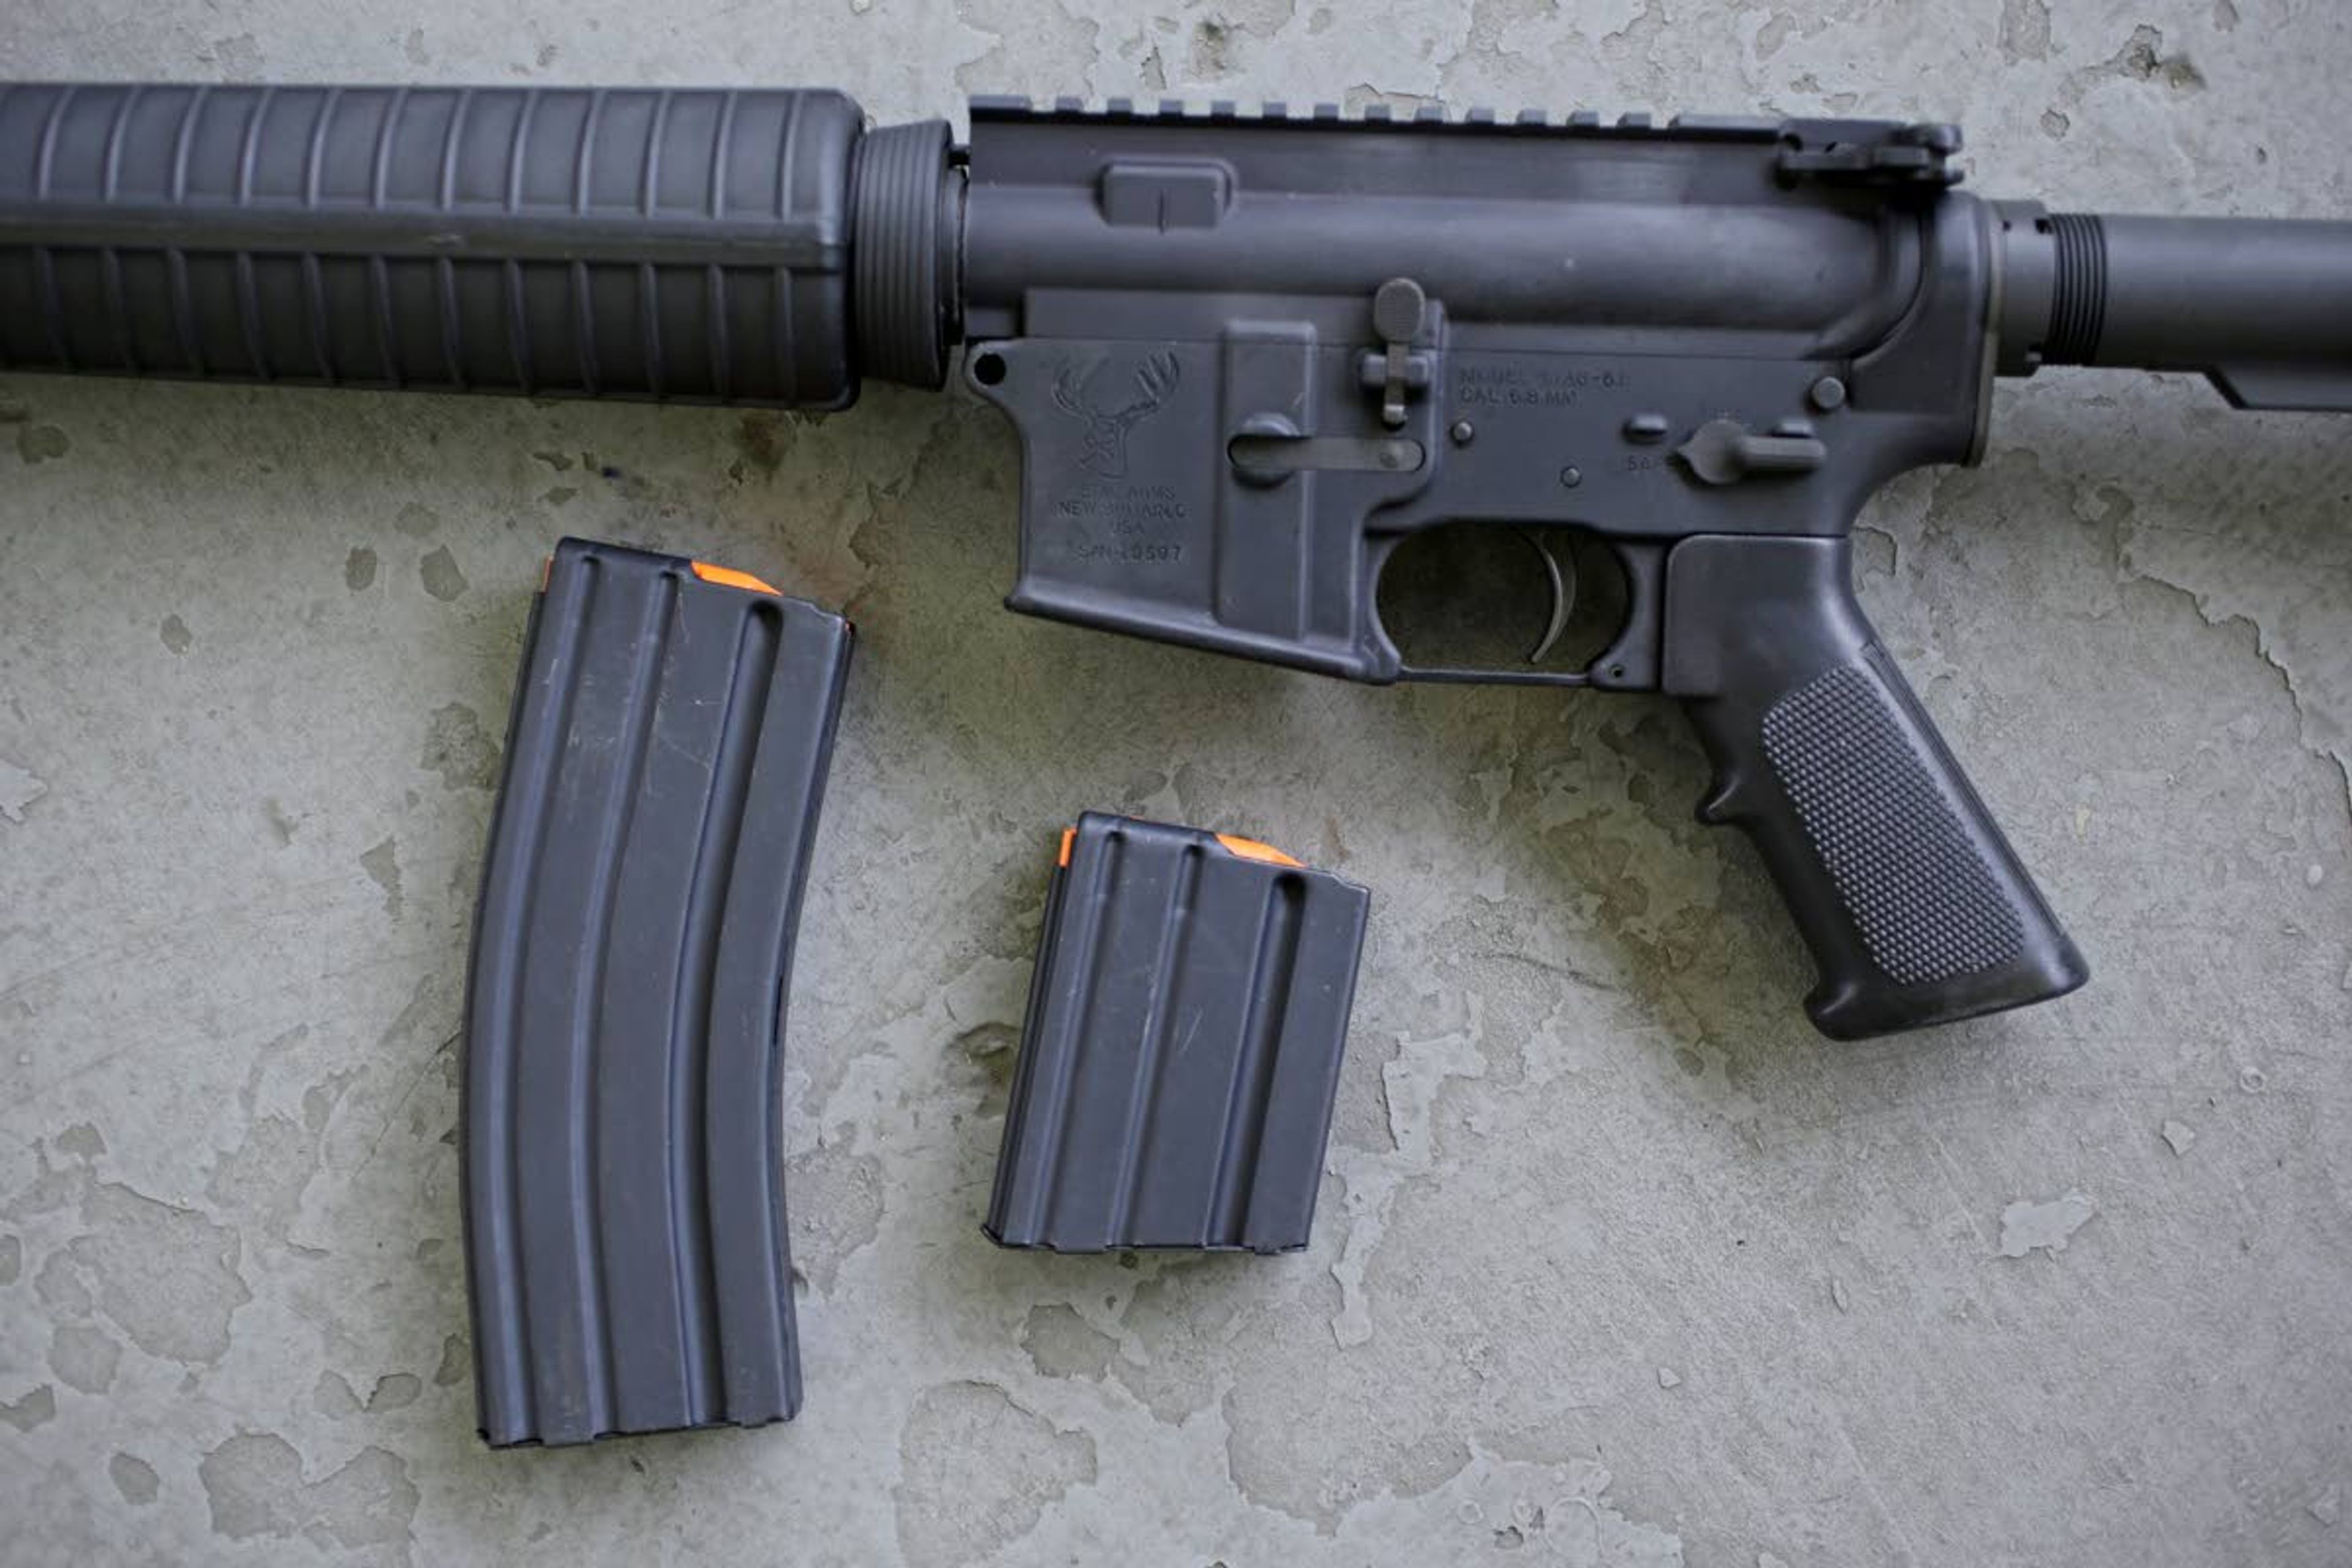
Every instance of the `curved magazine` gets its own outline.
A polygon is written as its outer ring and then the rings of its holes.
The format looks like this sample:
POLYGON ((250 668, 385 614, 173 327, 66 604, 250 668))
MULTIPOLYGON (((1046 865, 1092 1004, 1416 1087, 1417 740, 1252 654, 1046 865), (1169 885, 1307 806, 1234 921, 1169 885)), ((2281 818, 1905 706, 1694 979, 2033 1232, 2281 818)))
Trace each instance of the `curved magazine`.
POLYGON ((800 1394, 780 1155, 781 1037, 785 979, 851 641, 846 621, 742 575, 643 552, 568 540, 558 547, 531 620, 474 933, 468 994, 463 1151, 467 1263, 480 1431, 489 1444, 583 1442, 608 1434, 790 1418, 800 1394))

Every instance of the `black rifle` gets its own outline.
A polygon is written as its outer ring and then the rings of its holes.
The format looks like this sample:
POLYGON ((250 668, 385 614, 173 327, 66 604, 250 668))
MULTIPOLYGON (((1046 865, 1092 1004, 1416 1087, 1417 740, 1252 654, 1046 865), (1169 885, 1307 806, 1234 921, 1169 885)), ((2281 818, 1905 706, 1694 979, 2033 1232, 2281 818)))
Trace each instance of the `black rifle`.
POLYGON ((2352 411, 2352 223, 2065 216, 1957 194, 1954 127, 1848 120, 1416 117, 1261 110, 976 101, 967 146, 940 121, 872 130, 839 92, 26 85, 0 89, 0 368, 840 408, 865 375, 939 387, 961 342, 963 376, 1019 426, 1025 467, 1016 609, 1363 680, 1484 680, 1665 692, 1683 700, 1716 769, 1700 815, 1753 837, 1821 968, 1811 1016, 1841 1037, 1919 1026, 2059 996, 2086 979, 2086 967, 1860 612, 1850 589, 1849 528, 1866 498, 1897 472, 1980 454, 1993 379, 2050 363, 2201 371, 2239 407, 2352 411), (1532 655, 1516 663, 1415 662, 1391 626, 1458 570, 1465 538, 1522 552, 1505 584, 1538 591, 1532 655))

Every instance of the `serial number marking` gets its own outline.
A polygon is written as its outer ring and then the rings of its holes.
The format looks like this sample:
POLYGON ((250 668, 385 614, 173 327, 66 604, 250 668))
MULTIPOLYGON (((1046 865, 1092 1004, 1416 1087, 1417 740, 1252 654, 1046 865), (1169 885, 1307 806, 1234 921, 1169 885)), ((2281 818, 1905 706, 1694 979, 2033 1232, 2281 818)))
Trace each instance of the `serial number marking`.
POLYGON ((1070 550, 1072 557, 1080 562, 1128 564, 1171 564, 1182 561, 1184 549, 1183 544, 1172 542, 1115 542, 1080 543, 1070 550))
POLYGON ((1182 531, 1192 515, 1192 508, 1179 487, 1166 484, 1087 483, 1063 492, 1051 502, 1054 513, 1071 526, 1066 554, 1074 562, 1114 565, 1153 566, 1180 564, 1185 558, 1185 544, 1167 535, 1182 531))

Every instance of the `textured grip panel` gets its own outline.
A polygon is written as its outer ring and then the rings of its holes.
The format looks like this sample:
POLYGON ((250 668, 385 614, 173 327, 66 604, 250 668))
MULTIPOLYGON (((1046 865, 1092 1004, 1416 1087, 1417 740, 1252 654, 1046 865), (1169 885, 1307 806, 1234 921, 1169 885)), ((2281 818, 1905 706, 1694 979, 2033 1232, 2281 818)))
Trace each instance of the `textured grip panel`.
POLYGON ((1914 752, 1883 690, 1864 670, 1849 665, 1832 669, 1780 700, 1765 714, 1762 731, 1768 756, 1874 960, 1886 975, 1903 985, 1929 983, 1987 971, 2015 960, 2023 942, 2022 924, 1954 805, 1914 752))
POLYGON ((0 86, 0 368, 519 393, 838 405, 855 394, 847 278, 848 174, 862 116, 835 91, 311 87, 92 86, 0 86))

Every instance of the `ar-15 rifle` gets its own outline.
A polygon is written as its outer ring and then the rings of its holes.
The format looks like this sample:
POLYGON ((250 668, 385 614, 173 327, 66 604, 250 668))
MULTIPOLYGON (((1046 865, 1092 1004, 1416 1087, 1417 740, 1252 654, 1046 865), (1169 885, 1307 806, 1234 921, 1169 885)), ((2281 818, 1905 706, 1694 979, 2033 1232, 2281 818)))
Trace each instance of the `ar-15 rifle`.
POLYGON ((1487 680, 1668 693, 1684 702, 1716 769, 1701 814, 1754 839, 1820 966, 1811 1016, 1842 1037, 1918 1026, 2048 999, 2083 984, 2087 968, 1861 613, 1851 591, 1848 531, 1865 499, 1897 472, 1980 454, 1994 378, 2053 363, 2203 371, 2237 406, 2352 411, 2352 223, 2072 216, 1958 194, 1954 127, 1845 120, 1572 118, 1259 112, 976 101, 967 145, 939 121, 867 131, 856 104, 835 91, 26 86, 0 88, 0 368, 840 408, 867 375, 939 387, 961 342, 963 376, 1020 429, 1025 470, 1016 609, 1363 680, 1487 680), (1415 660, 1390 624, 1465 536, 1526 549, 1513 579, 1538 590, 1531 658, 1497 666, 1415 660))

